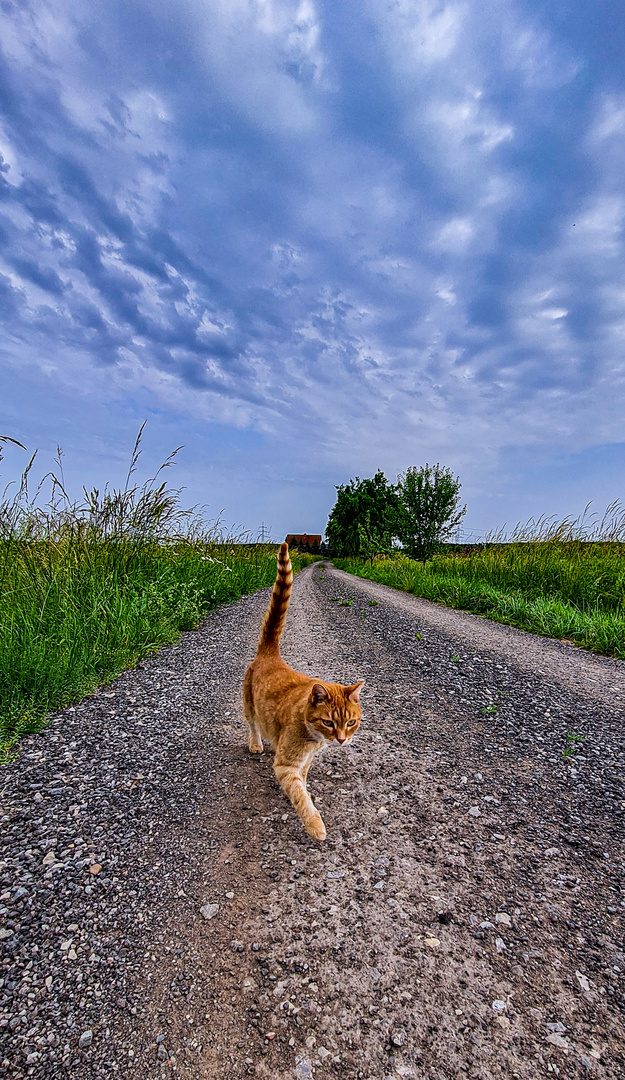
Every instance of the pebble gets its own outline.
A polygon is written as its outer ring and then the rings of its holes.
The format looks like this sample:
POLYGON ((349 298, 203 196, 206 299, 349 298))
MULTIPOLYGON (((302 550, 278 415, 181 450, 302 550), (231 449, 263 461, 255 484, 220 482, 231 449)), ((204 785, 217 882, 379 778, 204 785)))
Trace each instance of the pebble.
POLYGON ((591 988, 589 981, 583 973, 576 969, 575 974, 576 978, 581 989, 585 992, 589 992, 591 988))
POLYGON ((393 1046, 400 1048, 405 1044, 406 1038, 406 1032, 402 1029, 397 1029, 391 1033, 390 1040, 393 1046))
POLYGON ((81 1035, 79 1039, 79 1048, 83 1049, 90 1046, 93 1040, 93 1031, 89 1029, 84 1031, 81 1035))
POLYGON ((297 1060, 293 1075, 298 1080, 312 1080, 313 1074, 313 1070, 310 1062, 303 1058, 297 1060))
POLYGON ((219 910, 219 905, 215 903, 209 903, 200 908, 200 913, 204 919, 209 920, 213 918, 218 914, 219 910))
POLYGON ((495 916, 495 922, 510 927, 511 925, 511 918, 507 913, 503 912, 497 912, 495 916))
POLYGON ((492 1002, 491 1007, 493 1011, 500 1013, 504 1012, 506 1008, 506 1002, 500 999, 497 999, 492 1002))
POLYGON ((563 1050, 568 1051, 569 1047, 569 1042, 566 1037, 556 1033, 552 1033, 547 1037, 546 1041, 551 1044, 563 1050))
POLYGON ((440 945, 440 940, 435 937, 425 937, 425 945, 431 948, 438 948, 440 945))
POLYGON ((505 943, 501 937, 496 937, 495 942, 497 953, 501 953, 505 951, 506 947, 505 943))
POLYGON ((382 818, 387 817, 389 813, 388 809, 387 809, 384 805, 377 810, 378 817, 382 818))
POLYGON ((469 816, 476 818, 481 816, 481 812, 477 806, 472 806, 467 812, 469 816))

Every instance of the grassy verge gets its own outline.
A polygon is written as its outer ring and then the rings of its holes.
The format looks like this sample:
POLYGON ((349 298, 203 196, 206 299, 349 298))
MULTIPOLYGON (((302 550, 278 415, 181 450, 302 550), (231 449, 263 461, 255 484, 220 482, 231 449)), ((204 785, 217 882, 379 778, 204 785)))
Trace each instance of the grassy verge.
MULTIPOLYGON (((29 499, 26 475, 16 496, 0 504, 0 756, 6 756, 20 736, 41 729, 49 712, 72 704, 159 647, 176 641, 181 631, 197 626, 212 608, 273 583, 276 570, 275 547, 224 540, 216 526, 206 527, 193 511, 181 511, 179 493, 152 479, 140 488, 127 483, 123 491, 88 492, 80 505, 70 503, 58 477, 53 477, 51 499, 43 508, 29 499)), ((313 559, 295 554, 291 557, 296 572, 313 559)), ((130 472, 131 477, 140 454, 137 442, 130 472)))
POLYGON ((625 545, 617 543, 548 542, 496 544, 482 551, 465 555, 437 555, 425 566, 401 556, 374 562, 373 567, 358 559, 334 559, 335 566, 349 572, 451 607, 462 609, 542 635, 567 640, 599 654, 625 659, 625 545))
MULTIPOLYGON (((5 544, 0 553, 4 572, 0 597, 0 744, 5 752, 23 734, 40 729, 50 711, 69 705, 113 678, 151 651, 177 640, 180 631, 196 627, 212 608, 273 583, 276 570, 275 548, 202 545, 181 540, 171 545, 120 541, 82 543, 44 542, 11 544, 10 558, 5 544)), ((307 556, 292 556, 295 571, 305 565, 307 556)))

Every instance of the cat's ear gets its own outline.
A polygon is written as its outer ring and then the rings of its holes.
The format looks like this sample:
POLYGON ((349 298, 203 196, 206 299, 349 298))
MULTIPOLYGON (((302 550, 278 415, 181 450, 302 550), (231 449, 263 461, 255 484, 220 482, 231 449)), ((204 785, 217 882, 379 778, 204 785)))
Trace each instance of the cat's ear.
POLYGON ((354 703, 359 703, 359 700, 361 689, 364 685, 364 681, 362 681, 357 683, 352 686, 345 687, 345 693, 349 700, 354 703))
POLYGON ((325 687, 320 683, 314 683, 311 689, 310 700, 313 705, 317 705, 329 699, 329 695, 325 687))

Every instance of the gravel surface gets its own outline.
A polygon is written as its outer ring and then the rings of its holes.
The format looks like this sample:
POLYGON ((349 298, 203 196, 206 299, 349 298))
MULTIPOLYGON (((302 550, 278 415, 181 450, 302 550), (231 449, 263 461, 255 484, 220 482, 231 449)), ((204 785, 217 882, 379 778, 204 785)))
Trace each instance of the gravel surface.
POLYGON ((0 870, 0 1063, 6 1077, 60 1077, 308 1078, 449 1080, 547 1076, 621 1078, 625 1073, 623 894, 625 794, 623 665, 418 600, 316 564, 297 576, 282 653, 293 666, 328 679, 366 679, 365 719, 351 747, 324 752, 312 766, 309 783, 329 831, 325 845, 312 843, 273 779, 270 753, 256 760, 247 753, 239 690, 268 598, 267 590, 214 612, 202 626, 76 707, 59 714, 42 735, 27 739, 17 762, 4 768, 0 870))

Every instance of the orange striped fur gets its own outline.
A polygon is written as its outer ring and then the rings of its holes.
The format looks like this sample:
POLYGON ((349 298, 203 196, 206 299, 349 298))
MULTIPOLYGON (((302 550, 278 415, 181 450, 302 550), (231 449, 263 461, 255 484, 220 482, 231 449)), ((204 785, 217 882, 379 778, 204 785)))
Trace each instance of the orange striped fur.
POLYGON ((273 588, 269 606, 264 618, 259 641, 258 651, 264 650, 279 649, 279 641, 283 630, 291 594, 293 579, 292 567, 287 543, 283 543, 279 550, 277 564, 277 575, 273 588))
POLYGON ((362 714, 359 698, 363 682, 347 685, 326 682, 295 671, 281 658, 279 644, 284 626, 292 588, 293 576, 287 543, 282 543, 278 555, 277 576, 262 627, 256 657, 246 670, 243 689, 243 712, 249 727, 249 748, 252 753, 263 753, 263 739, 269 742, 275 751, 274 768, 277 779, 298 813, 309 835, 321 841, 327 836, 325 826, 307 790, 306 783, 309 768, 315 754, 332 743, 347 745, 360 725, 362 714))

